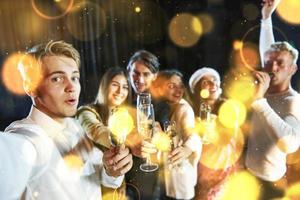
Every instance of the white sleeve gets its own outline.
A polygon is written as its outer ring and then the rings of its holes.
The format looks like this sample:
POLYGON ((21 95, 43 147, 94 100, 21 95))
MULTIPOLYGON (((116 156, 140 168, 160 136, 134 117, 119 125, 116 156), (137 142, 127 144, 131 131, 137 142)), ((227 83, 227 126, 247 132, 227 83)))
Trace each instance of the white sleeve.
POLYGON ((0 190, 0 199, 4 199, 8 200, 15 199, 19 199, 25 189, 35 162, 37 154, 36 150, 33 144, 23 136, 18 134, 8 133, 10 134, 0 132, 0 158, 1 162, 0 167, 0 181, 1 185, 0 190))
POLYGON ((275 41, 273 31, 272 21, 271 17, 268 18, 264 20, 263 18, 261 21, 260 37, 259 40, 259 50, 261 59, 262 67, 264 64, 264 53, 265 53, 268 48, 269 50, 270 45, 274 43, 275 41))
POLYGON ((293 113, 289 113, 282 118, 271 108, 266 99, 261 99, 253 102, 252 106, 259 117, 265 124, 265 127, 270 131, 265 131, 275 136, 278 140, 277 145, 283 152, 287 153, 291 153, 295 152, 299 148, 300 142, 300 121, 293 113))
POLYGON ((106 171, 103 166, 101 172, 101 181, 102 185, 103 185, 110 188, 116 188, 120 187, 124 178, 124 175, 118 177, 114 177, 110 176, 106 173, 106 171))

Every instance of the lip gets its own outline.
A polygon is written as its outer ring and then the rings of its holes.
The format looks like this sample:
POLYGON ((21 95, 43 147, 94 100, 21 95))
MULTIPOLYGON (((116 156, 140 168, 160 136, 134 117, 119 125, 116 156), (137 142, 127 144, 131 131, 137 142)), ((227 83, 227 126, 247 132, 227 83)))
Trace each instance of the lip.
POLYGON ((71 99, 68 99, 64 102, 67 104, 71 106, 77 105, 77 101, 78 103, 77 99, 73 98, 69 98, 71 99))

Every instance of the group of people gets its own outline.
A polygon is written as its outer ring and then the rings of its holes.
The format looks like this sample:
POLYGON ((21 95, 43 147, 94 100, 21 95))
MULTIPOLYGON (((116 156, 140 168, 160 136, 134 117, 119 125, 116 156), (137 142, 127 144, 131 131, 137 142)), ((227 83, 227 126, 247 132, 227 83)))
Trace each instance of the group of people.
MULTIPOLYGON (((0 136, 0 183, 0 199, 57 199, 61 200, 78 199, 102 199, 102 191, 114 193, 119 188, 117 193, 123 193, 127 199, 140 199, 144 200, 157 199, 167 200, 178 199, 221 199, 228 178, 240 170, 247 170, 261 182, 261 199, 270 199, 283 196, 283 191, 274 187, 274 183, 282 178, 286 172, 286 158, 288 154, 298 150, 300 143, 300 116, 297 108, 300 104, 299 94, 291 86, 291 79, 297 69, 298 51, 286 42, 275 42, 272 30, 271 16, 280 0, 263 0, 262 17, 260 37, 260 49, 263 71, 253 71, 253 77, 257 80, 256 89, 252 104, 252 125, 245 144, 235 137, 230 137, 221 143, 205 142, 195 125, 201 120, 201 106, 206 105, 212 115, 217 117, 219 108, 227 100, 222 97, 221 78, 219 74, 214 68, 204 67, 195 71, 189 80, 189 88, 184 85, 183 75, 176 69, 159 70, 159 61, 155 55, 145 50, 138 51, 130 58, 127 68, 115 67, 111 68, 102 76, 95 102, 77 108, 80 91, 79 74, 80 58, 78 51, 64 41, 53 41, 33 47, 28 53, 37 61, 38 65, 20 65, 20 70, 24 83, 24 89, 31 98, 33 103, 29 115, 24 119, 11 123, 0 136), (155 115, 154 134, 163 131, 166 122, 174 122, 178 141, 173 147, 164 152, 158 149, 153 142, 143 139, 136 129, 132 130, 124 143, 116 147, 112 140, 109 119, 119 109, 126 106, 135 120, 136 112, 129 107, 135 108, 137 95, 150 92, 155 115), (144 172, 139 169, 140 165, 149 154, 154 155, 161 160, 159 169, 153 172, 144 172), (243 145, 243 158, 230 163, 230 154, 243 145), (209 157, 219 157, 222 161, 207 165, 205 161, 209 157), (207 95, 199 94, 202 90, 207 90, 207 95)), ((231 131, 223 127, 222 130, 231 131)))

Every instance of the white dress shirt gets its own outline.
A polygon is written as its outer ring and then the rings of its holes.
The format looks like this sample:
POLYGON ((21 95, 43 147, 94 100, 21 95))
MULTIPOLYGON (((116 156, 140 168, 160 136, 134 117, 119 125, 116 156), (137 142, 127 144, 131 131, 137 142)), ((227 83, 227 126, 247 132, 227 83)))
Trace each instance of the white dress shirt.
POLYGON ((120 186, 123 180, 123 176, 116 178, 107 175, 102 165, 102 159, 103 153, 99 150, 86 144, 85 140, 85 136, 82 130, 75 120, 70 118, 66 119, 64 124, 60 124, 34 107, 32 107, 31 111, 27 118, 13 123, 6 128, 5 132, 0 134, 0 158, 1 162, 0 169, 0 199, 10 200, 19 199, 22 194, 25 199, 58 200, 86 200, 101 199, 101 192, 100 183, 106 186, 116 188, 120 186))

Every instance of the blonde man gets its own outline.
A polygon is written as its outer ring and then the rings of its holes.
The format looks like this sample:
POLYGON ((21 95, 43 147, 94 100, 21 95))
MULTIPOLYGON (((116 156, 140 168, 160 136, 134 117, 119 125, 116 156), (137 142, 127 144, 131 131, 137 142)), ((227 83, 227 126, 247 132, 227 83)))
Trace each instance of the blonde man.
POLYGON ((21 197, 25 199, 49 199, 70 200, 101 199, 100 183, 115 188, 119 186, 123 179, 122 175, 132 167, 132 158, 127 149, 121 149, 117 156, 112 151, 102 152, 92 146, 85 136, 81 128, 72 117, 76 112, 80 92, 79 73, 80 60, 79 53, 69 44, 62 41, 51 41, 46 44, 38 45, 31 49, 28 56, 32 56, 32 61, 19 65, 24 82, 24 87, 27 93, 31 97, 33 104, 29 115, 24 119, 12 123, 0 137, 0 155, 1 163, 0 170, 1 174, 0 179, 2 185, 0 189, 0 199, 17 199, 21 197))
POLYGON ((263 71, 258 71, 253 74, 258 82, 257 89, 252 106, 253 112, 252 125, 252 129, 249 137, 246 158, 246 166, 250 172, 260 179, 262 184, 262 191, 261 199, 268 199, 282 197, 284 193, 275 187, 275 182, 281 179, 286 174, 286 156, 291 153, 295 152, 299 148, 300 142, 300 117, 299 113, 300 97, 298 93, 291 87, 291 79, 297 70, 298 51, 287 42, 274 42, 274 38, 272 30, 271 15, 280 1, 277 0, 263 0, 262 17, 263 15, 260 37, 260 52, 262 56, 263 67, 263 71))

